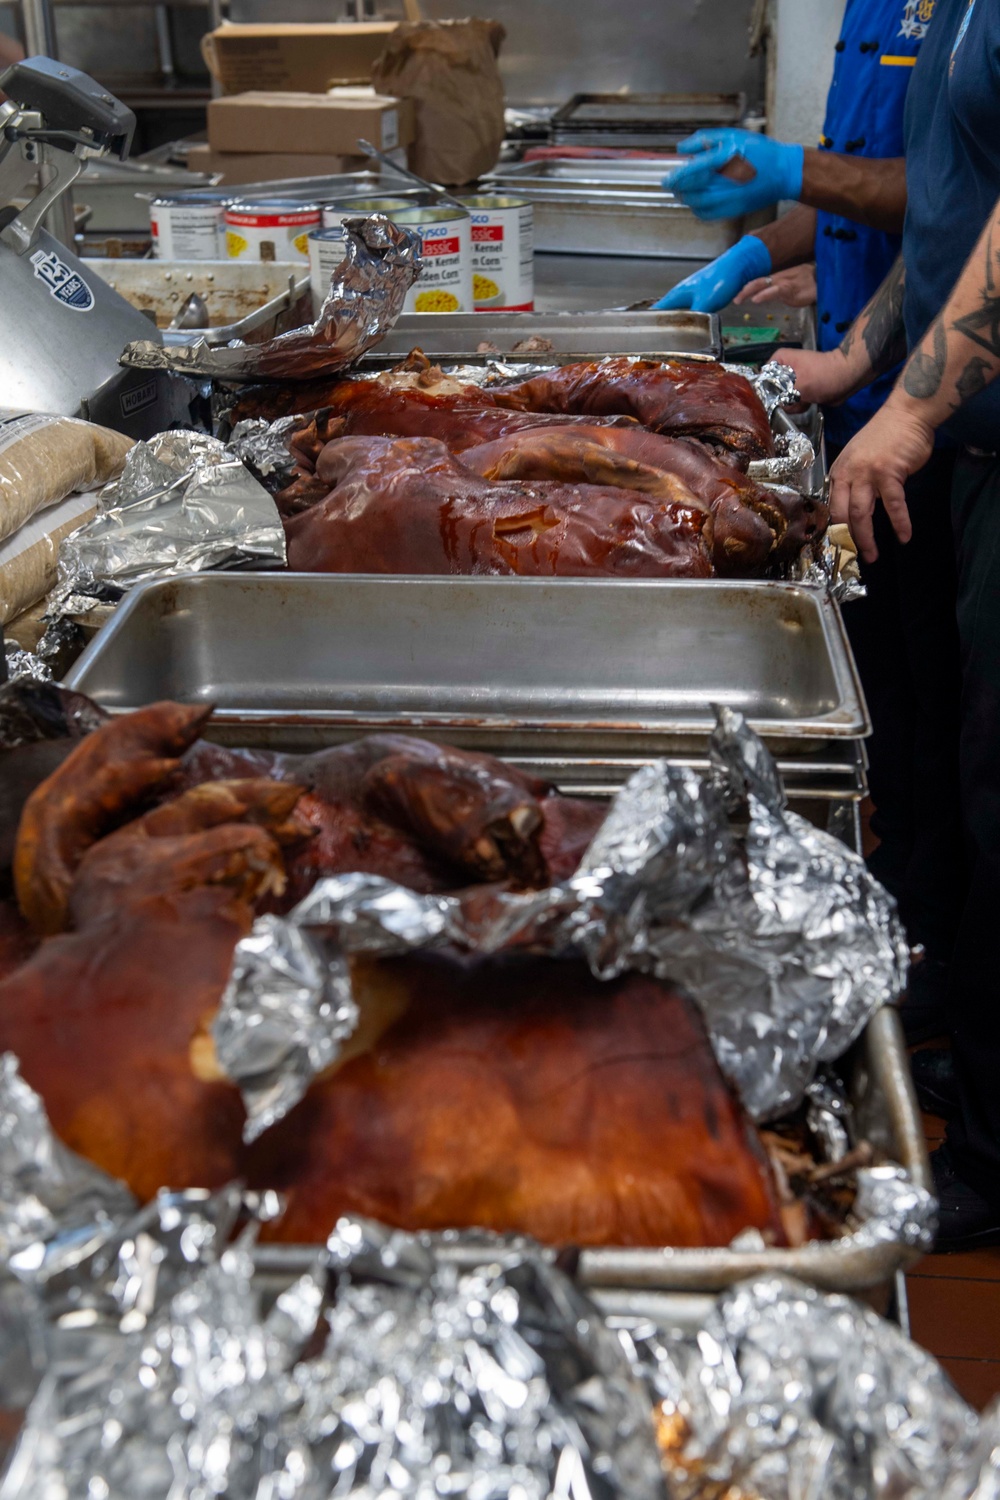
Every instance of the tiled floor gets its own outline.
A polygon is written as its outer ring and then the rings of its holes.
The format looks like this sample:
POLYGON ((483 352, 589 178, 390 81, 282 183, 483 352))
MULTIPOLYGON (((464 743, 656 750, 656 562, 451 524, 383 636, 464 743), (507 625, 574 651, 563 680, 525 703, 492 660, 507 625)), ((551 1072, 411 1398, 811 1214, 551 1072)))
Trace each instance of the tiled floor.
MULTIPOLYGON (((978 1409, 1000 1394, 1000 1247, 973 1253, 926 1257, 906 1276, 912 1336, 938 1358, 963 1396, 978 1409)), ((929 1148, 933 1150, 944 1137, 944 1122, 933 1115, 923 1116, 929 1148)), ((861 811, 866 856, 877 844, 868 827, 870 804, 861 811)))
MULTIPOLYGON (((906 1276, 912 1336, 939 1359, 962 1395, 979 1409, 1000 1392, 1000 1247, 971 1253, 926 1257, 906 1276)), ((944 1122, 927 1114, 924 1119, 930 1150, 943 1138, 944 1122)))

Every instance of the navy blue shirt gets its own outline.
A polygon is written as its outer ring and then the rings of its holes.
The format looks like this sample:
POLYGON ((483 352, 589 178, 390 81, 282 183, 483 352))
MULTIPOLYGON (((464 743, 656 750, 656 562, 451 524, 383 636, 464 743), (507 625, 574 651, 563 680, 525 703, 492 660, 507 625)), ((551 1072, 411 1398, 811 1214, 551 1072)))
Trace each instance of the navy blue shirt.
MULTIPOLYGON (((937 0, 936 12, 913 78, 905 115, 908 199, 904 236, 906 275, 904 314, 909 347, 914 348, 945 303, 1000 196, 1000 5, 991 0, 937 0)), ((1000 381, 995 381, 957 411, 944 430, 957 441, 990 451, 1000 448, 1000 381)))
MULTIPOLYGON (((916 57, 939 0, 848 0, 835 59, 833 80, 828 97, 821 148, 875 159, 904 156, 903 118, 906 95, 916 57)), ((843 216, 820 212, 817 217, 816 262, 818 297, 818 344, 824 350, 838 347, 846 331, 884 279, 900 252, 901 237, 863 226, 843 216)), ((840 406, 825 411, 829 441, 844 444, 872 417, 888 396, 898 371, 890 372, 840 406)))

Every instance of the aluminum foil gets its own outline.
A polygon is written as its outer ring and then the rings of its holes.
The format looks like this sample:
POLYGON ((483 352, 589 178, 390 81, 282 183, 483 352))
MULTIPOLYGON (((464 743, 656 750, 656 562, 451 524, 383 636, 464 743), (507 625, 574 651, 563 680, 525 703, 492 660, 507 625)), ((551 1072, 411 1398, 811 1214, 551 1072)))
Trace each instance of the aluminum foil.
POLYGON ((773 759, 739 714, 722 707, 711 740, 712 774, 704 780, 691 770, 660 761, 640 769, 613 800, 607 817, 572 879, 538 893, 481 887, 451 896, 423 896, 375 875, 351 874, 323 879, 287 918, 262 917, 236 951, 234 968, 214 1024, 217 1049, 225 1051, 226 1071, 243 1089, 250 1133, 256 1135, 302 1096, 315 1073, 311 1058, 332 1061, 346 1032, 343 1003, 331 1003, 331 986, 342 986, 344 952, 390 953, 450 945, 485 954, 515 948, 584 954, 597 977, 610 978, 632 967, 654 972, 686 989, 700 1005, 720 1066, 758 1122, 781 1116, 801 1101, 819 1063, 840 1058, 878 1007, 895 1000, 905 987, 909 952, 893 901, 849 848, 788 810, 773 759), (255 1036, 260 1029, 268 1039, 263 1054, 255 1036))
POLYGON ((438 1253, 445 1237, 412 1237, 351 1218, 339 1222, 329 1244, 330 1261, 340 1269, 338 1295, 328 1314, 329 1333, 322 1359, 294 1371, 302 1391, 302 1415, 312 1451, 337 1478, 326 1493, 372 1497, 391 1494, 460 1496, 472 1500, 598 1500, 666 1500, 647 1392, 594 1307, 537 1247, 496 1244, 485 1265, 461 1272, 438 1253))
POLYGON ((723 368, 748 380, 754 388, 770 419, 777 410, 790 408, 801 404, 802 398, 796 387, 794 371, 789 366, 777 361, 769 361, 759 367, 725 363, 723 368))
POLYGON ((288 437, 299 426, 299 416, 290 416, 271 423, 259 418, 241 421, 234 428, 227 446, 227 451, 264 478, 274 475, 280 478, 290 475, 295 465, 288 447, 288 437))
POLYGON ((238 381, 291 379, 306 380, 347 368, 377 343, 398 319, 407 293, 420 272, 419 236, 391 222, 383 213, 344 222, 346 254, 314 323, 255 345, 234 341, 222 347, 199 337, 188 344, 167 347, 145 340, 127 345, 120 360, 126 366, 238 381))
POLYGON ((659 1400, 659 1430, 677 1500, 725 1492, 777 1500, 931 1500, 945 1491, 950 1500, 966 1499, 983 1476, 997 1477, 996 1459, 983 1440, 993 1429, 960 1398, 935 1360, 874 1312, 841 1295, 825 1295, 787 1277, 764 1277, 739 1284, 721 1297, 695 1338, 671 1340, 641 1329, 631 1344, 659 1400))
POLYGON ((52 1132, 41 1100, 20 1075, 16 1058, 8 1052, 0 1056, 0 1267, 27 1282, 43 1282, 82 1262, 111 1236, 116 1219, 132 1211, 135 1202, 126 1188, 64 1146, 52 1132))
POLYGON ((282 566, 285 560, 284 533, 272 498, 239 460, 233 458, 219 441, 202 433, 169 431, 132 447, 121 476, 101 490, 98 515, 60 544, 59 581, 46 619, 80 613, 146 579, 171 577, 181 573, 247 565, 258 567, 282 566))
POLYGON ((341 1219, 311 1271, 283 1289, 266 1312, 252 1262, 256 1223, 280 1209, 272 1194, 253 1201, 236 1184, 218 1191, 165 1192, 138 1212, 122 1194, 109 1208, 110 1178, 77 1163, 55 1143, 39 1102, 6 1058, 0 1076, 2 1220, 8 1235, 0 1250, 0 1407, 10 1414, 31 1403, 0 1486, 0 1500, 204 1500, 326 1500, 333 1495, 368 1500, 390 1494, 536 1500, 666 1500, 648 1391, 596 1310, 537 1245, 485 1235, 413 1236, 359 1219, 341 1219), (71 1229, 90 1252, 39 1284, 10 1278, 28 1243, 50 1246, 53 1234, 71 1229), (473 1269, 454 1266, 454 1251, 467 1245, 478 1257, 473 1269))
POLYGON ((775 457, 751 461, 747 470, 749 478, 763 484, 774 485, 804 483, 808 478, 814 464, 816 455, 812 443, 805 433, 796 429, 788 432, 779 432, 775 437, 775 457))
POLYGON ((40 682, 51 682, 53 677, 51 668, 39 655, 21 648, 11 641, 5 641, 4 650, 6 673, 6 680, 28 679, 40 682))

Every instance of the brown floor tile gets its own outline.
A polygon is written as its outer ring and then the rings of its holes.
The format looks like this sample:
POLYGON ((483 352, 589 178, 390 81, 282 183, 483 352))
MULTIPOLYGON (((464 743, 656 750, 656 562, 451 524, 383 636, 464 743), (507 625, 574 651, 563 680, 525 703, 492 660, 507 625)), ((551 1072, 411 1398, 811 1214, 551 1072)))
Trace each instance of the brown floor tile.
POLYGON ((955 1279, 917 1275, 907 1282, 912 1334, 915 1340, 940 1359, 947 1358, 1000 1361, 1000 1286, 983 1280, 955 1279))
POLYGON ((946 1358, 941 1361, 943 1367, 960 1393, 969 1404, 981 1411, 995 1396, 1000 1395, 1000 1361, 946 1358))
MULTIPOLYGON (((975 1252, 926 1257, 906 1274, 930 1278, 964 1279, 978 1281, 992 1281, 1000 1284, 1000 1246, 975 1252)), ((1000 1297, 1000 1286, 996 1293, 1000 1297)))

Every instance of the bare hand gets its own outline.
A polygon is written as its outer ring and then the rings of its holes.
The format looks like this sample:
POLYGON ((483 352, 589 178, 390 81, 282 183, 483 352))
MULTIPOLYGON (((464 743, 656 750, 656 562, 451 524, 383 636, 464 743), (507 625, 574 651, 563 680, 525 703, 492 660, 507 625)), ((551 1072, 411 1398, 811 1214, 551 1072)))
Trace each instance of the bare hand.
POLYGON ((814 402, 824 405, 837 405, 854 390, 854 381, 846 360, 838 348, 828 352, 798 349, 780 349, 775 354, 774 359, 791 367, 795 373, 797 387, 805 404, 814 402))
POLYGON ((913 534, 905 496, 905 481, 929 461, 934 447, 934 430, 902 404, 890 397, 889 401, 846 447, 832 468, 830 498, 832 522, 847 523, 865 561, 874 562, 879 554, 874 539, 873 522, 876 500, 880 497, 899 542, 907 543, 913 534))
POLYGON ((803 264, 784 269, 767 276, 751 280, 734 299, 736 304, 746 303, 765 304, 777 302, 793 307, 813 306, 817 299, 817 290, 814 264, 803 264))

